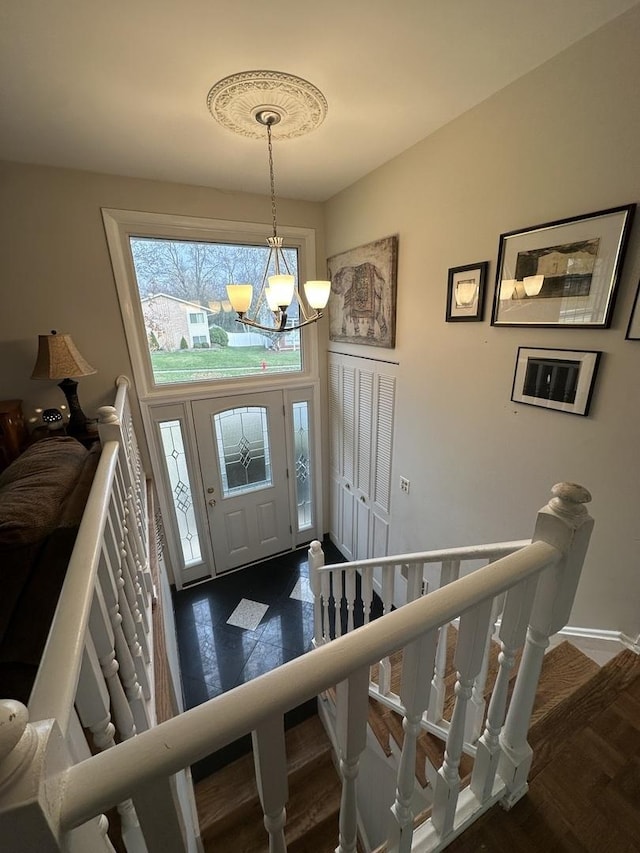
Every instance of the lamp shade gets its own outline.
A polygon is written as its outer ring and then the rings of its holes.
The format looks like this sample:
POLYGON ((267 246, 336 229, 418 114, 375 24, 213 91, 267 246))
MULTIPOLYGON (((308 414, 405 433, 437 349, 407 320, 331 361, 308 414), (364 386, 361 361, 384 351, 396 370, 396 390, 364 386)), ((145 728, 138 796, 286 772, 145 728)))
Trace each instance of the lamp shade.
POLYGON ((329 299, 331 287, 331 281, 309 280, 304 285, 304 289, 306 298, 309 304, 313 309, 318 310, 322 309, 326 306, 329 299))
POLYGON ((250 284, 230 284, 226 286, 228 298, 233 308, 238 314, 243 314, 247 312, 251 304, 253 293, 253 286, 250 284))
POLYGON ((38 352, 31 379, 60 379, 87 376, 98 372, 81 356, 70 335, 66 334, 58 334, 53 330, 50 335, 39 335, 38 352))
POLYGON ((268 282, 271 293, 271 299, 274 304, 281 308, 285 308, 289 306, 293 298, 294 290, 294 276, 286 274, 277 274, 268 277, 268 282))
POLYGON ((275 295, 271 287, 266 287, 264 291, 265 297, 268 305, 271 311, 278 311, 279 307, 277 300, 277 295, 275 295))

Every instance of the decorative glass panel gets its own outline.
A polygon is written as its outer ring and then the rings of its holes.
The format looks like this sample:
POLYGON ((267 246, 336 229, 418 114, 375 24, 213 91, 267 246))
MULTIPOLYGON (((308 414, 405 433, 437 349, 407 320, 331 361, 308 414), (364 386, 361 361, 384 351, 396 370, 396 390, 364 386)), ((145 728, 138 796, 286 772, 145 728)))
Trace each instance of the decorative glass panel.
POLYGON ((272 477, 269 444, 267 409, 263 407, 239 407, 214 415, 214 427, 218 451, 223 497, 228 497, 272 486, 272 477))
POLYGON ((194 512, 192 495, 186 461, 181 424, 179 420, 163 421, 159 425, 166 465, 178 528, 185 566, 195 563, 201 562, 201 553, 194 512))
POLYGON ((311 467, 309 444, 309 406, 307 401, 293 403, 294 448, 295 460, 295 480, 297 504, 297 513, 298 531, 312 526, 312 490, 311 467))

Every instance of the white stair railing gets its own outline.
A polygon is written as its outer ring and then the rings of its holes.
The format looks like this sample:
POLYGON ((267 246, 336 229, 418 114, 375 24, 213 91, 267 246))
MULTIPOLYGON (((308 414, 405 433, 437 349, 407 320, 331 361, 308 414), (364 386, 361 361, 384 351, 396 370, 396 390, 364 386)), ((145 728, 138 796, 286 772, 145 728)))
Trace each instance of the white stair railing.
MULTIPOLYGON (((0 764, 0 837, 16 837, 14 833, 5 834, 3 825, 11 826, 17 817, 6 804, 25 795, 28 801, 15 849, 92 851, 114 850, 107 835, 108 822, 101 814, 66 835, 43 815, 59 799, 52 780, 95 750, 110 751, 119 742, 128 742, 154 724, 151 615, 153 587, 151 580, 146 512, 146 483, 132 421, 127 379, 119 376, 114 406, 100 409, 101 453, 47 642, 28 704, 29 723, 10 754, 3 743, 0 752, 5 761, 0 764), (84 738, 82 726, 91 732, 92 746, 84 738)), ((155 851, 169 838, 176 853, 190 849, 172 791, 167 792, 167 780, 160 779, 137 791, 138 802, 129 793, 118 801, 124 844, 131 853, 154 852, 142 838, 140 824, 155 822, 158 839, 155 851), (145 810, 145 794, 151 807, 145 810)), ((16 712, 10 699, 2 708, 10 724, 10 742, 17 737, 25 711, 16 712)))
POLYGON ((565 624, 574 595, 593 522, 583 506, 590 496, 581 487, 565 484, 554 488, 551 503, 539 513, 533 541, 517 551, 334 640, 267 674, 75 764, 60 752, 56 721, 30 722, 27 710, 17 703, 0 702, 0 814, 17 842, 16 853, 36 849, 42 853, 69 849, 67 837, 76 827, 93 834, 91 850, 106 850, 102 812, 132 798, 149 852, 185 849, 173 811, 168 808, 171 775, 249 732, 256 732, 256 765, 271 849, 284 853, 286 830, 282 831, 286 790, 283 780, 284 746, 280 733, 285 712, 337 684, 340 755, 343 782, 339 851, 354 851, 357 816, 353 786, 363 743, 363 722, 369 666, 403 648, 408 671, 400 693, 406 705, 407 737, 395 795, 389 805, 392 824, 387 850, 440 850, 498 799, 508 806, 524 794, 531 755, 526 738, 542 653, 549 634, 565 624), (455 657, 459 670, 456 702, 438 780, 432 817, 416 829, 406 791, 420 710, 428 706, 430 673, 438 631, 456 619, 460 626, 455 657), (463 741, 465 711, 478 673, 495 600, 507 594, 502 641, 504 650, 497 698, 492 702, 482 747, 484 755, 472 785, 460 791, 458 768, 463 741), (505 674, 528 621, 526 649, 503 727, 505 674), (537 586, 530 620, 524 618, 529 599, 537 586), (275 767, 275 782, 268 768, 275 767))

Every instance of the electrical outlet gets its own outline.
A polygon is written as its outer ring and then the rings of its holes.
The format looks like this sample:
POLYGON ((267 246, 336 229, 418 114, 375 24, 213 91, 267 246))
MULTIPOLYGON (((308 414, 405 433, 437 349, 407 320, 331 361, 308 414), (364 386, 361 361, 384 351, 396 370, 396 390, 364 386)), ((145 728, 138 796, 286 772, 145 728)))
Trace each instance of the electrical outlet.
POLYGON ((400 490, 408 495, 410 491, 410 480, 404 477, 400 477, 400 490))

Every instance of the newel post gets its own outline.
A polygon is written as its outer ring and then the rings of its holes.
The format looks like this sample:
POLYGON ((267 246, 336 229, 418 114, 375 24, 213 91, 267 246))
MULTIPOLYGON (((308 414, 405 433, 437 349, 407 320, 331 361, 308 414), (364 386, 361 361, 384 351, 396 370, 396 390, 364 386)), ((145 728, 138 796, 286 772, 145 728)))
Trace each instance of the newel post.
POLYGON ((532 759, 532 751, 527 741, 527 734, 545 651, 549 644, 549 637, 565 626, 569 618, 594 522, 584 505, 591 501, 591 495, 584 487, 571 483, 559 483, 552 488, 552 497, 548 504, 539 511, 532 541, 544 541, 555 547, 562 555, 559 560, 541 573, 530 619, 524 651, 505 725, 500 738, 502 752, 498 772, 507 785, 507 794, 501 803, 508 809, 528 791, 527 779, 532 759))
POLYGON ((117 441, 121 444, 123 439, 121 424, 118 418, 116 409, 112 406, 103 406, 98 409, 98 428, 101 444, 104 445, 108 441, 117 441))
MULTIPOLYGON (((320 568, 325 565, 325 556, 320 543, 318 540, 313 540, 310 544, 308 552, 309 580, 314 599, 314 646, 318 647, 324 642, 322 620, 321 583, 320 568)), ((328 636, 328 623, 326 629, 328 636)))
MULTIPOLYGON (((64 790, 64 772, 71 760, 60 730, 52 719, 30 724, 27 707, 14 700, 2 699, 0 703, 0 840, 9 844, 15 853, 54 853, 67 848, 68 839, 60 826, 59 816, 64 790)), ((92 820, 75 832, 79 844, 72 849, 115 853, 106 835, 108 824, 104 816, 92 820)))

